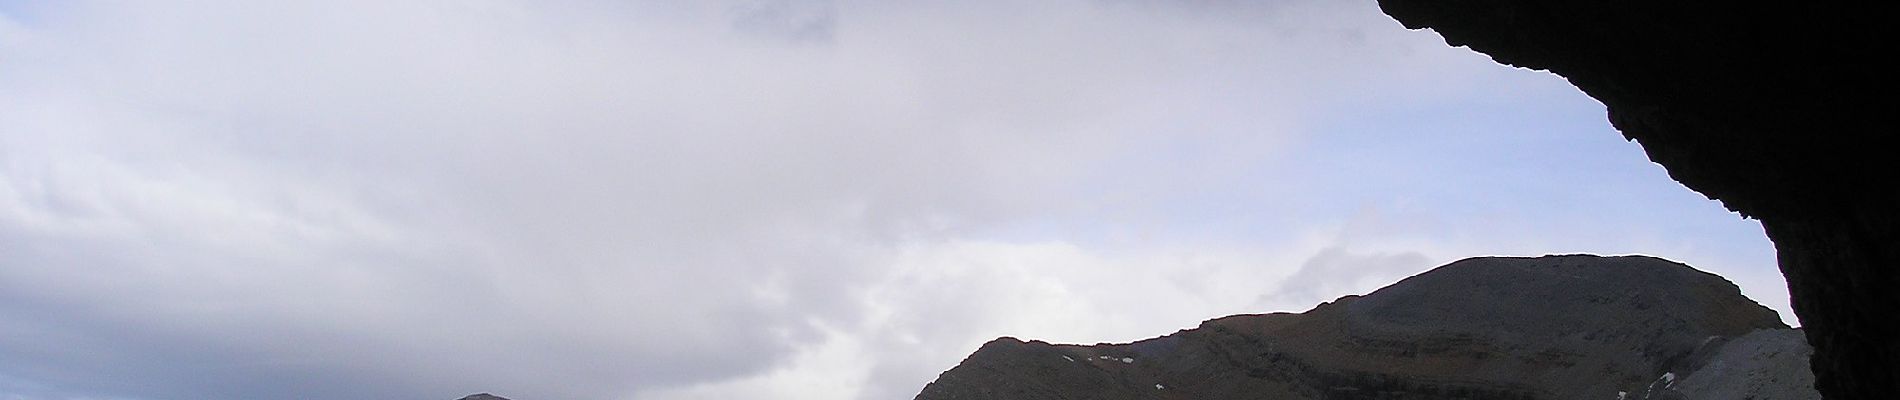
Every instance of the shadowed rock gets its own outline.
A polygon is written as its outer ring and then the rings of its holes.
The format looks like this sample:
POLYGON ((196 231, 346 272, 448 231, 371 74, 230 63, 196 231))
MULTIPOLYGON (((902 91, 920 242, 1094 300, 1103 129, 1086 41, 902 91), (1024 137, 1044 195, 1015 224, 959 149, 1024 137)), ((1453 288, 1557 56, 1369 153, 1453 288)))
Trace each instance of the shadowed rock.
POLYGON ((1890 35, 1890 6, 1877 2, 1749 2, 1497 0, 1379 0, 1382 10, 1411 29, 1432 28, 1453 46, 1467 46, 1503 64, 1555 72, 1606 105, 1610 122, 1628 138, 1640 142, 1650 159, 1666 167, 1672 178, 1744 215, 1759 219, 1776 246, 1792 297, 1792 305, 1815 352, 1812 366, 1820 391, 1832 399, 1881 399, 1900 392, 1900 320, 1892 317, 1900 302, 1900 184, 1900 169, 1890 163, 1896 121, 1893 74, 1888 63, 1875 60, 1897 48, 1890 35))

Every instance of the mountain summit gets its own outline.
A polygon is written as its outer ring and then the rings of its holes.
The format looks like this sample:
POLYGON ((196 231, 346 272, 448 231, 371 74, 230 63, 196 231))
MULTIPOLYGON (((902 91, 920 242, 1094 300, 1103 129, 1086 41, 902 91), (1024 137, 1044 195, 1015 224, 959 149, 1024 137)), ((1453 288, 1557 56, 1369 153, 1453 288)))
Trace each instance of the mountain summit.
POLYGON ((1361 296, 1347 296, 1305 312, 1227 316, 1166 336, 1126 344, 1060 345, 1004 337, 988 343, 923 389, 916 400, 1165 399, 1618 399, 1730 398, 1817 399, 1806 365, 1809 350, 1799 331, 1782 324, 1776 313, 1743 296, 1732 282, 1679 263, 1652 257, 1568 255, 1531 258, 1489 257, 1460 260, 1361 296))

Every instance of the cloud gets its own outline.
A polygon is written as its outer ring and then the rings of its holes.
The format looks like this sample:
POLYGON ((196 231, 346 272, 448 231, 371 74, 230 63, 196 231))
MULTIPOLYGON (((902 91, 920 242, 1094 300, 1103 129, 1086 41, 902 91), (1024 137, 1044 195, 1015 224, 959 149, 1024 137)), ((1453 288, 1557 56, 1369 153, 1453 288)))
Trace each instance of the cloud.
POLYGON ((1263 296, 1263 300, 1275 303, 1298 302, 1312 303, 1328 301, 1345 294, 1363 294, 1410 276, 1436 265, 1422 253, 1414 252, 1357 254, 1343 248, 1329 247, 1307 259, 1294 274, 1280 283, 1279 290, 1263 296))
POLYGON ((836 6, 833 2, 824 0, 754 0, 735 4, 732 9, 734 27, 738 30, 798 42, 830 42, 833 38, 837 16, 836 6))
MULTIPOLYGON (((1152 19, 1144 13, 1080 3, 1034 9, 934 5, 918 11, 866 6, 845 26, 831 6, 776 3, 740 9, 735 31, 725 10, 488 2, 429 3, 311 2, 150 7, 77 4, 10 60, 9 99, 3 193, 10 321, 46 329, 7 345, 12 375, 58 382, 80 394, 160 397, 426 397, 488 388, 527 397, 608 397, 738 378, 779 366, 825 336, 825 326, 857 326, 871 313, 864 298, 909 248, 991 230, 1090 199, 1079 187, 1114 180, 1114 193, 1146 192, 1192 173, 1189 167, 1146 176, 1101 176, 1096 170, 1160 141, 1174 142, 1176 115, 1220 117, 1245 128, 1192 123, 1177 128, 1215 130, 1206 145, 1234 137, 1274 137, 1273 113, 1250 106, 1192 110, 1164 104, 1224 93, 1228 88, 1190 85, 1193 74, 1243 75, 1262 54, 1203 52, 1202 46, 1248 46, 1278 35, 1246 24, 1152 19), (823 47, 764 45, 744 35, 763 33, 828 37, 823 47), (50 354, 29 349, 88 349, 50 354)), ((1212 150, 1189 148, 1173 162, 1212 150)))
MULTIPOLYGON (((980 342, 1003 334, 1063 341, 1130 341, 1226 313, 1266 311, 1260 295, 1290 279, 1323 283, 1377 280, 1329 275, 1330 266, 1365 266, 1395 274, 1424 255, 1438 259, 1494 238, 1478 232, 1458 242, 1416 232, 1459 225, 1423 224, 1388 235, 1358 233, 1332 203, 1377 190, 1338 172, 1309 173, 1341 120, 1389 118, 1391 106, 1572 90, 1547 76, 1503 70, 1478 56, 1402 30, 1367 4, 1131 1, 949 2, 751 1, 677 5, 481 0, 473 1, 210 1, 185 5, 70 3, 35 10, 33 24, 0 21, 0 392, 0 396, 36 398, 449 398, 483 390, 516 398, 886 398, 907 396, 980 342)), ((1400 168, 1367 162, 1368 175, 1400 168)))
POLYGON ((911 396, 938 373, 950 367, 983 342, 1005 335, 1071 343, 1126 342, 1192 326, 1209 317, 1204 310, 1245 311, 1262 282, 1272 282, 1280 272, 1272 266, 1288 262, 1263 250, 1206 246, 1144 249, 1136 253, 1105 251, 1062 242, 1018 243, 958 239, 947 243, 922 243, 905 246, 889 264, 889 273, 862 293, 867 315, 853 325, 828 328, 823 344, 805 349, 784 368, 746 380, 702 385, 650 394, 654 399, 745 398, 791 392, 813 398, 887 398, 911 396))

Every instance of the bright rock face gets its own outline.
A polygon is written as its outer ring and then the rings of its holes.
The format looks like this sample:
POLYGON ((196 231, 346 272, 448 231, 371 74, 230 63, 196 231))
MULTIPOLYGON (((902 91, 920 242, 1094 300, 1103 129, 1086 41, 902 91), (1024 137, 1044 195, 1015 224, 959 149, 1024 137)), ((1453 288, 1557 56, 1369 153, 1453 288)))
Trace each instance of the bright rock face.
POLYGON ((1775 393, 1786 399, 1816 399, 1805 370, 1784 368, 1804 361, 1807 350, 1798 333, 1780 322, 1774 312, 1742 296, 1731 282, 1684 265, 1649 257, 1552 256, 1536 258, 1473 258, 1446 265, 1363 296, 1348 296, 1299 314, 1240 315, 1216 319, 1171 335, 1127 344, 1080 346, 1003 338, 988 343, 921 391, 919 400, 1054 399, 1613 399, 1703 398, 1700 393, 1775 393), (1717 374, 1740 374, 1762 379, 1728 379, 1717 374))
POLYGON ((1761 222, 1778 249, 1781 268, 1788 280, 1794 308, 1814 349, 1812 367, 1822 394, 1837 399, 1883 399, 1900 392, 1900 319, 1892 317, 1900 301, 1900 168, 1893 165, 1891 140, 1900 121, 1893 97, 1895 73, 1881 57, 1894 53, 1889 6, 1876 2, 1728 2, 1500 0, 1379 0, 1382 10, 1409 28, 1431 28, 1453 46, 1467 46, 1507 65, 1552 71, 1605 104, 1611 122, 1681 183, 1761 222))

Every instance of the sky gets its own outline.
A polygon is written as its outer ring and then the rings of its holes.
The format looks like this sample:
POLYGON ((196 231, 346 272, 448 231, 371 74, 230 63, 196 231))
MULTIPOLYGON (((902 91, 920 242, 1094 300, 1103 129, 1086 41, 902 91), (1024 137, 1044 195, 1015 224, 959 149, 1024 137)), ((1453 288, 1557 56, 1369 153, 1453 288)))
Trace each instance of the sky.
POLYGON ((1602 106, 1550 73, 1504 67, 1425 31, 1407 31, 1367 1, 1080 0, 996 1, 731 0, 692 2, 556 0, 0 1, 0 400, 451 399, 482 391, 517 399, 906 399, 983 342, 1002 336, 1070 343, 1124 342, 1171 333, 1226 314, 1297 311, 1469 256, 1581 253, 1658 255, 1725 276, 1793 325, 1784 282, 1760 226, 1679 185, 1607 124, 1602 106))

